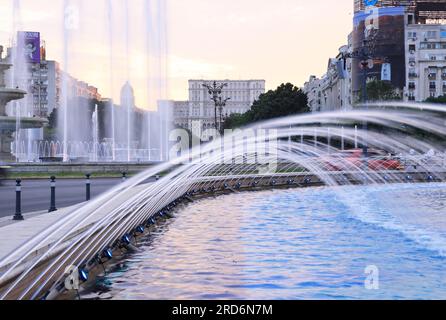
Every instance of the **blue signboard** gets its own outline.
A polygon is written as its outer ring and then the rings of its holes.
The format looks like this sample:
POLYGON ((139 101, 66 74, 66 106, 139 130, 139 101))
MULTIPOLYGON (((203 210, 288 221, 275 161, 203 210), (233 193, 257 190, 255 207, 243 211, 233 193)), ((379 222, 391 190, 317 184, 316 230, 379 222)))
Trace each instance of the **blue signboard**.
POLYGON ((375 6, 377 4, 378 0, 364 0, 364 3, 366 7, 371 6, 375 6))

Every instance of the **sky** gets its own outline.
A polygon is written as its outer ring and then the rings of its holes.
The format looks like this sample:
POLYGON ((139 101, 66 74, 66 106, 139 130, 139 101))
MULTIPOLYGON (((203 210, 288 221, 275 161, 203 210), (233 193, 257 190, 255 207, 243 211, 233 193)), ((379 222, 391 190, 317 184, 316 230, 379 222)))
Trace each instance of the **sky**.
POLYGON ((156 98, 166 98, 180 100, 188 100, 188 79, 264 79, 269 90, 287 81, 301 87, 311 74, 320 76, 325 72, 329 58, 337 55, 339 47, 346 44, 348 34, 352 28, 353 1, 299 0, 133 0, 0 0, 0 44, 7 45, 17 30, 39 31, 47 49, 47 59, 59 61, 70 74, 99 88, 103 96, 119 99, 120 88, 128 80, 134 88, 137 104, 141 108, 156 109, 156 98))

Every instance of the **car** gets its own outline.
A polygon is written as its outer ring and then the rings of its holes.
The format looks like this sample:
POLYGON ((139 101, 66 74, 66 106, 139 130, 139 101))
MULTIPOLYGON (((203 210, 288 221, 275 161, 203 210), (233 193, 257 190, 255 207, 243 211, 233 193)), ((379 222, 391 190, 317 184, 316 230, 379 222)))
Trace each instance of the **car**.
POLYGON ((383 151, 375 149, 369 149, 367 159, 364 157, 364 153, 362 149, 354 149, 350 150, 346 150, 323 158, 323 166, 329 171, 343 171, 356 170, 364 167, 366 163, 369 169, 374 171, 395 170, 404 170, 404 166, 399 159, 389 154, 387 154, 383 151))

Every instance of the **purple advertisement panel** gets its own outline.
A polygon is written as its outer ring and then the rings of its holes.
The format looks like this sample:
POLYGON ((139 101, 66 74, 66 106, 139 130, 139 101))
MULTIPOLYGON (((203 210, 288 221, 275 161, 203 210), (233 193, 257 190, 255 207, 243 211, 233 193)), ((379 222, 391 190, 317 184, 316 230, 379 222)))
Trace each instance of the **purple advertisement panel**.
POLYGON ((24 56, 25 61, 32 63, 41 63, 40 46, 40 32, 25 32, 19 31, 17 39, 18 39, 18 53, 24 56))

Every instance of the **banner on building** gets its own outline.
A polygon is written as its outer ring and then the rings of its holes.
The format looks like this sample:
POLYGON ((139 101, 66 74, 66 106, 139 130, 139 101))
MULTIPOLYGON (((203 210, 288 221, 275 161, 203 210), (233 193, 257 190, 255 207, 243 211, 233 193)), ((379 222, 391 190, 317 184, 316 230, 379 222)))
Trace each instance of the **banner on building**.
POLYGON ((40 32, 27 32, 19 31, 17 36, 18 42, 18 49, 17 47, 18 54, 25 58, 25 62, 36 63, 41 63, 40 40, 40 32))
POLYGON ((382 63, 381 80, 384 81, 390 81, 392 80, 391 73, 391 64, 389 63, 384 63, 383 65, 382 63))
MULTIPOLYGON (((379 7, 371 13, 368 11, 359 11, 354 14, 354 26, 352 36, 352 52, 366 50, 373 59, 373 65, 368 74, 376 76, 377 78, 381 75, 382 80, 387 80, 391 82, 394 87, 403 90, 406 84, 405 39, 405 16, 406 10, 405 6, 397 7, 379 7), (374 14, 379 23, 379 30, 372 36, 367 39, 365 31, 371 16, 375 18, 374 14), (382 65, 387 62, 392 66, 384 66, 382 65)), ((361 64, 358 62, 352 64, 352 91, 357 94, 361 91, 364 75, 361 64)))

